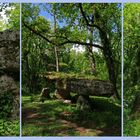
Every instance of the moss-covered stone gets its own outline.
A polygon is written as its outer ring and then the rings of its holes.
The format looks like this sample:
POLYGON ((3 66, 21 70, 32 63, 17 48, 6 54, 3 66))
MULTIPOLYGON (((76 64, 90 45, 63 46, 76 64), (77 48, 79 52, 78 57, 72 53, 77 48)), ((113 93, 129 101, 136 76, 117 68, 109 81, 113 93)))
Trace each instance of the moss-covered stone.
POLYGON ((15 118, 19 117, 19 63, 19 52, 20 48, 19 35, 19 31, 15 31, 5 30, 7 31, 0 32, 0 99, 1 103, 0 105, 1 109, 0 110, 2 114, 1 113, 0 117, 11 117, 15 118))

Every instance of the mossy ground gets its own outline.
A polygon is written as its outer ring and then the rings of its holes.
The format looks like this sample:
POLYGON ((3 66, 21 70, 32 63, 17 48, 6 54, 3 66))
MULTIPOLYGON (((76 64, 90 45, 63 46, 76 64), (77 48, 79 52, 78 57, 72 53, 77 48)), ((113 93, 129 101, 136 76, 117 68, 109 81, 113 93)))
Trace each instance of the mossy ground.
POLYGON ((121 134, 121 106, 107 98, 95 97, 92 98, 95 107, 94 111, 90 112, 77 110, 75 104, 66 104, 58 100, 47 100, 43 103, 39 102, 39 96, 23 96, 22 99, 22 135, 25 136, 120 136, 121 134))

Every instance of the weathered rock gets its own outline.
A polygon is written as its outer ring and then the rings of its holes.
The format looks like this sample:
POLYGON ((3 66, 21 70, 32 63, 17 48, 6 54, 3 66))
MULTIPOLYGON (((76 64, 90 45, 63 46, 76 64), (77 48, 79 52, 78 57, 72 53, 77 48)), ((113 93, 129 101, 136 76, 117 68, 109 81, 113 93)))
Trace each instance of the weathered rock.
POLYGON ((17 118, 19 115, 19 88, 13 78, 6 75, 4 75, 0 77, 0 93, 1 107, 0 111, 2 112, 7 110, 4 109, 4 105, 6 107, 7 104, 8 108, 12 108, 11 109, 10 113, 8 110, 8 113, 12 115, 9 115, 14 118, 17 118))
POLYGON ((114 93, 114 88, 113 84, 109 81, 105 80, 101 80, 97 79, 96 78, 92 76, 88 77, 84 76, 76 75, 61 73, 48 72, 44 74, 40 74, 40 77, 46 78, 47 80, 54 81, 55 79, 56 83, 56 89, 64 89, 66 95, 69 92, 73 92, 78 94, 81 95, 86 95, 101 96, 105 96, 109 97, 113 95, 114 93))
POLYGON ((92 107, 92 104, 90 100, 89 96, 81 95, 80 94, 77 100, 77 109, 85 111, 91 111, 92 107))
POLYGON ((65 89, 63 89, 57 88, 55 92, 55 96, 59 99, 62 99, 67 100, 71 99, 70 92, 69 90, 65 89))
POLYGON ((72 79, 67 82, 69 83, 67 83, 69 88, 71 92, 73 92, 77 93, 81 95, 86 95, 101 96, 109 96, 113 95, 113 86, 110 82, 106 81, 98 80, 94 79, 90 80, 92 79, 72 79))
POLYGON ((19 95, 19 88, 13 78, 6 75, 2 75, 0 78, 0 90, 2 94, 2 92, 7 93, 5 92, 10 93, 14 96, 15 95, 19 95))
MULTIPOLYGON (((4 96, 2 95, 9 94, 9 96, 5 96, 5 98, 8 98, 10 100, 12 100, 12 104, 9 105, 12 106, 11 113, 11 117, 15 118, 19 117, 19 64, 20 64, 19 60, 20 56, 19 53, 20 48, 19 35, 19 31, 13 31, 7 30, 3 32, 0 32, 0 93, 1 101, 4 100, 4 96), (12 97, 10 98, 7 97, 12 97)), ((5 99, 6 101, 8 100, 6 99, 5 99)))
POLYGON ((12 31, 6 30, 8 31, 0 32, 0 73, 3 74, 1 73, 6 73, 14 78, 20 77, 19 76, 19 56, 20 56, 19 54, 20 50, 19 52, 20 47, 18 46, 20 46, 19 37, 19 31, 12 31))
POLYGON ((70 91, 67 86, 67 83, 66 79, 57 79, 56 83, 56 87, 55 96, 59 99, 70 100, 71 98, 70 91))

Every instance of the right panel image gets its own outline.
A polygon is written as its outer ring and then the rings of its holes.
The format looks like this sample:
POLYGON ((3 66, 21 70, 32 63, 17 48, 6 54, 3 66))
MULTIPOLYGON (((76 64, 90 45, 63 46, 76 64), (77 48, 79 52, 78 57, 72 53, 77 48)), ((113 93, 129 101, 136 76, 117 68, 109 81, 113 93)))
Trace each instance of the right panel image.
POLYGON ((140 102, 139 104, 140 96, 140 39, 139 41, 140 35, 140 4, 134 4, 130 3, 124 5, 124 135, 127 136, 140 136, 140 102))

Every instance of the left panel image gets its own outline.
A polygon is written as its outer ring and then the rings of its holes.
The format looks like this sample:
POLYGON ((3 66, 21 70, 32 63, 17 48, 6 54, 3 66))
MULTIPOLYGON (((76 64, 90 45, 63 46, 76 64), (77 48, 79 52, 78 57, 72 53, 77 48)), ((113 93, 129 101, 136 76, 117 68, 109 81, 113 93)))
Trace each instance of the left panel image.
POLYGON ((0 3, 0 136, 19 136, 20 134, 20 116, 19 118, 20 107, 19 103, 20 99, 19 85, 20 77, 19 79, 20 67, 20 17, 20 4, 10 3, 0 3))

